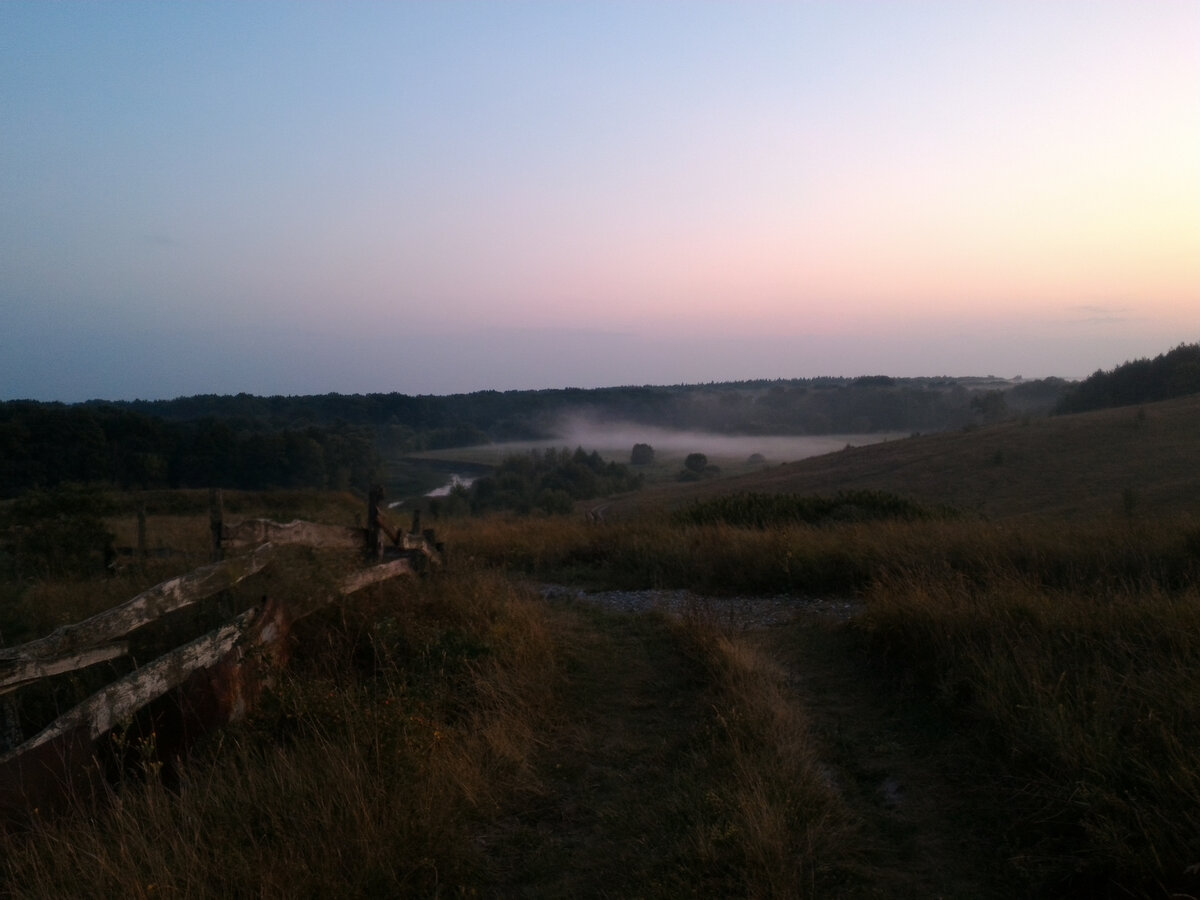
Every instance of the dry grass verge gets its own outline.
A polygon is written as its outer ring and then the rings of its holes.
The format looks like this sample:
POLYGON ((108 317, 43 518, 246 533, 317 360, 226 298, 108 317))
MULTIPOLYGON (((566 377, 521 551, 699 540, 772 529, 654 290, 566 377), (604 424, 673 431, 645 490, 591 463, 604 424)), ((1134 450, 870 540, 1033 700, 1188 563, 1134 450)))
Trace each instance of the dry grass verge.
POLYGON ((799 710, 785 698, 777 670, 700 619, 673 622, 656 615, 616 616, 573 606, 551 607, 500 574, 465 566, 428 582, 374 587, 346 605, 305 619, 291 665, 254 718, 215 737, 180 769, 179 785, 168 789, 157 780, 152 741, 143 745, 143 764, 98 805, 82 801, 70 815, 37 819, 27 831, 0 836, 0 897, 394 896, 518 894, 529 896, 677 896, 690 893, 768 897, 812 897, 837 880, 847 819, 821 776, 799 710))
POLYGON ((727 840, 743 874, 746 897, 797 897, 826 895, 845 874, 847 862, 855 853, 850 817, 825 773, 805 715, 786 687, 784 671, 748 644, 734 640, 702 618, 690 617, 676 627, 682 639, 698 654, 708 673, 712 691, 713 757, 726 767, 730 776, 719 780, 714 792, 728 830, 723 836, 704 829, 697 833, 702 853, 712 852, 713 841, 727 840))
POLYGON ((478 573, 465 573, 416 588, 395 585, 372 589, 360 601, 306 624, 293 673, 283 678, 269 705, 253 720, 218 737, 201 757, 186 764, 177 793, 152 780, 130 779, 99 807, 82 806, 72 816, 38 822, 29 833, 5 835, 0 860, 0 894, 25 897, 102 896, 387 896, 464 891, 479 880, 483 862, 471 838, 477 822, 492 815, 500 799, 530 778, 525 762, 536 742, 554 673, 552 643, 537 605, 502 579, 478 573))
POLYGON ((996 782, 1006 784, 1008 832, 1000 837, 1011 860, 1048 894, 1160 896, 1173 890, 1196 894, 1200 885, 1193 871, 1200 858, 1200 701, 1200 594, 1193 588, 1171 592, 1158 587, 1111 584, 1106 590, 1048 589, 1021 576, 1000 577, 975 585, 952 572, 883 581, 869 593, 862 625, 875 652, 928 685, 941 702, 959 714, 986 747, 979 759, 996 782))
POLYGON ((679 526, 661 514, 625 522, 589 526, 579 518, 524 519, 497 517, 450 522, 444 528, 448 541, 484 563, 554 581, 584 583, 619 588, 688 588, 704 593, 861 593, 881 579, 919 577, 922 571, 952 571, 977 584, 1016 573, 1052 589, 1150 583, 1174 590, 1200 581, 1200 521, 1187 515, 1135 522, 1113 519, 1066 526, 1060 523, 995 524, 980 520, 857 523, 820 526, 797 525, 764 529, 718 524, 679 526))

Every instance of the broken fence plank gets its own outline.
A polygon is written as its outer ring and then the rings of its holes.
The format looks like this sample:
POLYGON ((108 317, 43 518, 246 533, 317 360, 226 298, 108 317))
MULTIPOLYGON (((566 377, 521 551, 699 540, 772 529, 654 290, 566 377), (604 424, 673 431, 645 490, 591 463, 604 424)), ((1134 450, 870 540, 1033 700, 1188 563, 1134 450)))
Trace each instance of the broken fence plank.
POLYGON ((154 586, 121 605, 105 611, 81 622, 61 627, 43 638, 15 647, 0 649, 0 684, 8 684, 10 672, 17 671, 27 660, 56 658, 76 653, 93 646, 113 641, 162 616, 231 587, 261 570, 271 561, 275 548, 270 544, 265 544, 251 553, 208 565, 154 586))
POLYGON ((0 696, 39 679, 78 670, 125 655, 130 647, 126 640, 87 649, 74 654, 47 659, 39 658, 21 658, 0 662, 0 696))
POLYGON ((42 731, 0 758, 0 766, 76 729, 84 729, 92 741, 116 725, 129 720, 137 710, 185 681, 193 671, 215 664, 231 649, 238 638, 259 612, 257 607, 239 615, 226 625, 157 659, 153 662, 108 685, 57 719, 42 731))
MULTIPOLYGON (((108 685, 57 719, 41 732, 0 757, 1 766, 77 729, 84 729, 93 741, 116 725, 129 720, 137 711, 185 681, 195 671, 216 666, 233 650, 240 637, 250 631, 262 608, 255 607, 237 616, 228 624, 157 659, 153 662, 108 685)), ((407 559, 400 559, 361 570, 343 579, 336 593, 313 601, 283 604, 251 641, 263 644, 282 639, 291 623, 344 596, 398 576, 415 574, 407 559)))
POLYGON ((384 563, 358 571, 343 579, 340 585, 340 594, 344 596, 350 594, 374 584, 402 575, 415 574, 413 567, 408 559, 399 559, 390 562, 384 563))

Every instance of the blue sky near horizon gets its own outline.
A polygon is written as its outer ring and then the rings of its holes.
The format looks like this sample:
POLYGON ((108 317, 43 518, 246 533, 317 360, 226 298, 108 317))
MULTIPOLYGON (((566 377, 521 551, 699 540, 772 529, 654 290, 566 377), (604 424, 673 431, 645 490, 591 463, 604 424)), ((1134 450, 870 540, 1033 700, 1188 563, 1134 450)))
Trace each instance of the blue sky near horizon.
POLYGON ((156 398, 201 393, 288 394, 385 391, 412 393, 863 374, 1079 376, 1200 337, 1200 3, 854 2, 789 3, 0 3, 0 399, 156 398))

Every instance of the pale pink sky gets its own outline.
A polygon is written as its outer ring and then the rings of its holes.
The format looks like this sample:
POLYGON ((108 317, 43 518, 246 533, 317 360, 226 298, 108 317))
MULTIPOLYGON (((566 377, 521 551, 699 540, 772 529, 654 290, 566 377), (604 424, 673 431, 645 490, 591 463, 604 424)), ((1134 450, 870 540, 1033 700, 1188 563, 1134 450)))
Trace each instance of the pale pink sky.
POLYGON ((1079 376, 1200 338, 1200 5, 1192 2, 838 2, 794 3, 53 4, 10 2, 0 7, 0 397, 68 400, 201 393, 426 392, 861 374, 1079 376))

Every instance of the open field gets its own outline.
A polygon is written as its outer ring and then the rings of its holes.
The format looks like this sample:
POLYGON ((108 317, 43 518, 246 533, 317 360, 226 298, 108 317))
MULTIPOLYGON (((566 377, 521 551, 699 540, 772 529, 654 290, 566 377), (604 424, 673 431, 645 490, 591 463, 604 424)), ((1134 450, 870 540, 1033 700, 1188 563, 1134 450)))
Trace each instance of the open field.
MULTIPOLYGON (((175 792, 131 775, 102 806, 37 820, 0 838, 0 896, 200 896, 381 895, 872 897, 1159 897, 1200 895, 1200 670, 1200 485, 1191 463, 1200 452, 1200 402, 1194 399, 891 442, 690 485, 666 481, 614 502, 614 514, 598 525, 578 515, 447 519, 436 523, 452 565, 436 579, 379 587, 303 623, 292 666, 254 717, 197 750, 175 792), (852 489, 888 490, 927 505, 955 504, 958 516, 748 524, 673 515, 698 500, 732 492, 828 493, 852 489), (619 612, 601 596, 664 597, 663 612, 619 612), (775 613, 767 623, 741 615, 766 597, 775 613), (547 598, 537 588, 546 582, 569 586, 547 598)), ((158 575, 132 572, 105 581, 65 580, 26 586, 12 609, 42 616, 41 627, 158 575)), ((301 515, 354 525, 353 496, 240 497, 245 514, 301 515)), ((202 552, 204 516, 192 497, 168 512, 165 495, 150 529, 202 552)), ((133 499, 108 522, 126 536, 133 499)))
POLYGON ((689 453, 702 453, 726 475, 761 472, 764 467, 830 453, 851 446, 859 446, 900 439, 903 435, 892 433, 797 436, 770 435, 750 436, 667 431, 650 427, 616 426, 610 429, 597 427, 572 431, 556 440, 509 442, 412 454, 416 460, 435 460, 443 463, 462 462, 474 466, 495 466, 506 457, 539 450, 581 447, 589 452, 594 450, 607 460, 628 464, 632 447, 637 443, 649 443, 655 450, 654 463, 636 468, 650 482, 675 481, 689 453), (750 461, 756 453, 763 458, 750 461))

